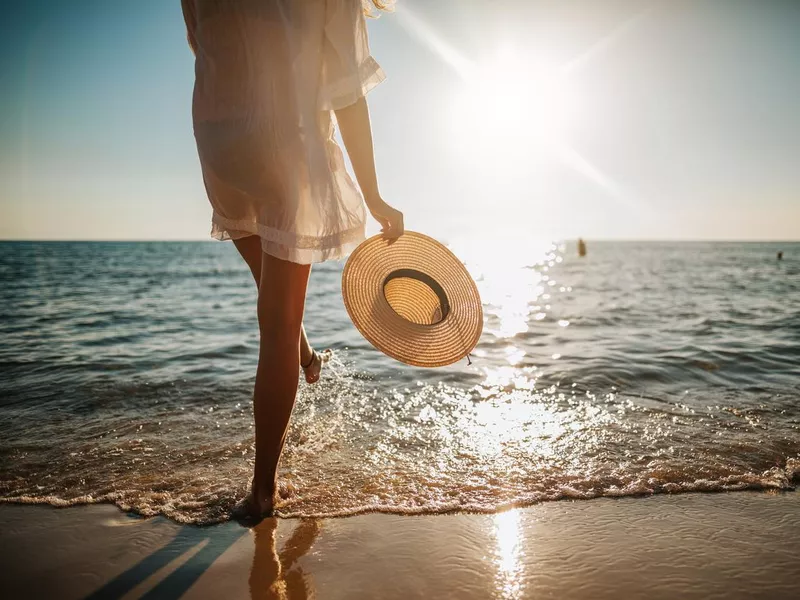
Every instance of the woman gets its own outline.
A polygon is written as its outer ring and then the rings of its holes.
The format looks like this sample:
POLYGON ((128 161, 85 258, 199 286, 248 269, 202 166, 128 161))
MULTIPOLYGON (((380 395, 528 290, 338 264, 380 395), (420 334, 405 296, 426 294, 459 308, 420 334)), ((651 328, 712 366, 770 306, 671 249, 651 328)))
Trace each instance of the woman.
POLYGON ((311 263, 340 258, 364 240, 365 205, 387 236, 396 237, 403 233, 403 215, 381 199, 376 178, 370 124, 365 94, 385 77, 370 55, 362 0, 181 0, 190 45, 195 54, 194 129, 204 181, 213 210, 212 237, 232 240, 253 274, 258 290, 257 310, 260 335, 260 347, 254 394, 256 456, 251 491, 243 506, 248 515, 256 517, 272 512, 277 488, 277 469, 296 395, 301 363, 309 383, 318 379, 322 359, 309 344, 302 325, 306 289, 311 263), (347 174, 342 153, 333 138, 332 112, 339 127, 361 191, 347 174))

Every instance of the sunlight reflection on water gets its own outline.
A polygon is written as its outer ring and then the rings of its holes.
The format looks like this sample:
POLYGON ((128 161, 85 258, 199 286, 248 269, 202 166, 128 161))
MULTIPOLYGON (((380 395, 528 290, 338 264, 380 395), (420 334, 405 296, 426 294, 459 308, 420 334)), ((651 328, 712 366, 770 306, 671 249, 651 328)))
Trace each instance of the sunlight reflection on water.
POLYGON ((470 424, 462 423, 468 435, 463 435, 464 440, 471 438, 474 451, 486 458, 516 449, 524 451, 541 459, 554 457, 557 452, 550 440, 556 440, 568 433, 563 421, 563 415, 559 416, 545 404, 528 402, 525 398, 518 396, 502 402, 489 402, 476 405, 470 417, 470 424))
POLYGON ((528 320, 533 308, 540 309, 535 303, 552 283, 547 275, 532 267, 540 265, 545 272, 548 265, 560 259, 558 246, 548 241, 533 239, 515 239, 512 244, 507 240, 489 240, 485 245, 477 246, 455 240, 450 247, 465 263, 466 267, 477 283, 487 317, 485 331, 501 339, 511 338, 520 333, 528 331, 528 320))
POLYGON ((495 562, 497 569, 497 590, 499 597, 510 600, 523 597, 524 591, 524 582, 522 578, 523 548, 519 523, 519 512, 516 508, 508 511, 496 514, 493 517, 497 544, 495 562))

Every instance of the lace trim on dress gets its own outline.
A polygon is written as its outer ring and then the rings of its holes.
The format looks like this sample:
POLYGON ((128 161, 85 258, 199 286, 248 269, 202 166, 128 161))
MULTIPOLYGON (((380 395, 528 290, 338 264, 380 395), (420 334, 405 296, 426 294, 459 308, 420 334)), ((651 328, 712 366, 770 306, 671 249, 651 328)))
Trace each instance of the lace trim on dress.
POLYGON ((218 240, 231 240, 254 235, 261 237, 263 251, 279 258, 302 264, 309 264, 344 257, 365 239, 365 227, 363 223, 350 229, 324 236, 300 235, 266 226, 256 222, 247 220, 239 221, 230 220, 214 212, 212 218, 211 237, 218 240))

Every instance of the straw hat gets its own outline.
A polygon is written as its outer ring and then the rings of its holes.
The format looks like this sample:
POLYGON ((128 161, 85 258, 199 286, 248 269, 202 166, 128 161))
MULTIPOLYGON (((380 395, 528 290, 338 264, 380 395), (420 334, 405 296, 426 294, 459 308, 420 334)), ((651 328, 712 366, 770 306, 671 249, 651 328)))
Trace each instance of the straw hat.
POLYGON ((381 235, 369 238, 356 248, 345 265, 342 278, 342 290, 345 306, 352 321, 365 338, 384 353, 406 364, 424 367, 446 366, 468 356, 477 343, 482 331, 483 319, 481 300, 475 284, 460 260, 442 244, 420 233, 407 231, 393 242, 381 235))

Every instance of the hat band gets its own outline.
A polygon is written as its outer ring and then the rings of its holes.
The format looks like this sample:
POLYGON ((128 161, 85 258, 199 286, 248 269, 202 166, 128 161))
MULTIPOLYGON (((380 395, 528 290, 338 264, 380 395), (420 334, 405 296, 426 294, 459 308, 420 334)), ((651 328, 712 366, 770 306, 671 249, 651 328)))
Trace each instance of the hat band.
MULTIPOLYGON (((407 268, 403 268, 392 271, 384 278, 383 287, 386 291, 386 286, 393 280, 402 278, 406 278, 418 281, 428 287, 436 296, 439 302, 438 313, 436 321, 427 324, 432 325, 445 319, 450 311, 450 304, 443 288, 436 280, 429 275, 418 270, 407 268)), ((407 319, 404 315, 399 315, 407 319)))

